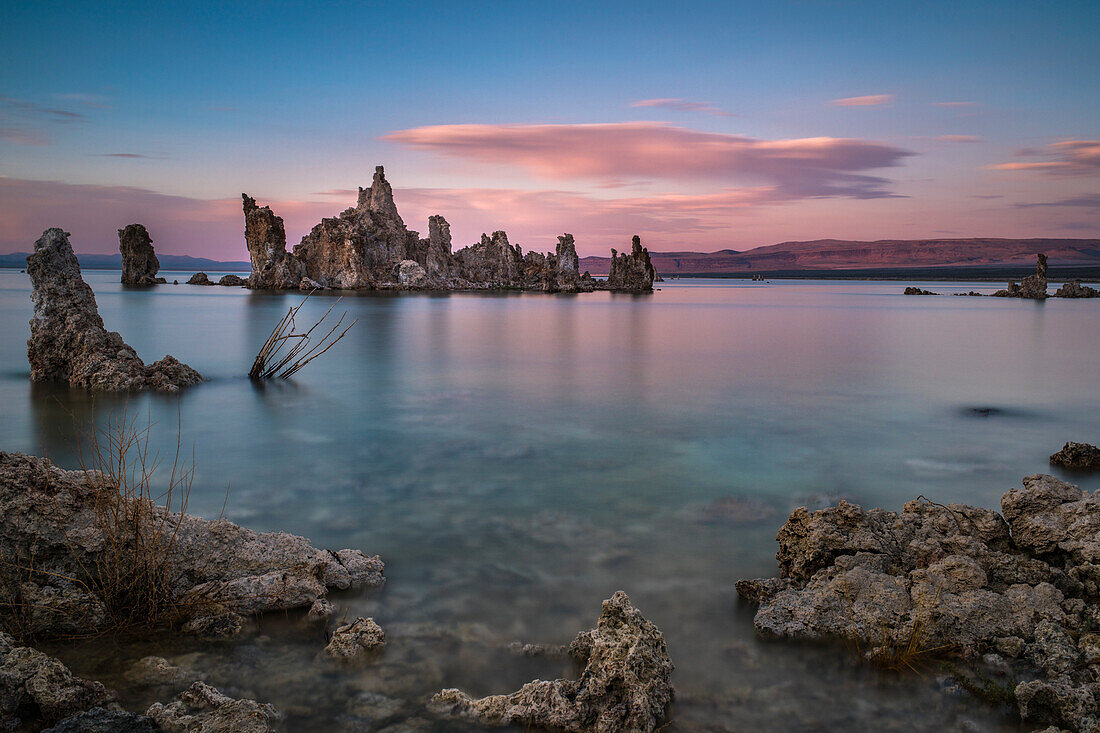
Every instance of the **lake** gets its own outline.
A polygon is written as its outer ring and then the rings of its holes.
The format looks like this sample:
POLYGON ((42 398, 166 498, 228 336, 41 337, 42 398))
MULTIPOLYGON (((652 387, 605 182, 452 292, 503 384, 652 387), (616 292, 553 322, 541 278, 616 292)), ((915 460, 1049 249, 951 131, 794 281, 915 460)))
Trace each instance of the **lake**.
MULTIPOLYGON (((940 671, 900 676, 865 669, 842 648, 759 641, 733 587, 736 579, 776 575, 774 534, 794 506, 822 507, 839 499, 897 510, 915 496, 992 507, 1027 474, 1052 471, 1047 457, 1069 440, 1100 443, 1100 304, 1094 301, 902 296, 909 283, 943 293, 996 290, 1001 284, 846 281, 677 280, 650 294, 346 294, 334 311, 359 320, 343 341, 288 382, 253 383, 244 375, 271 328, 303 295, 184 285, 124 290, 113 271, 86 271, 105 321, 149 362, 171 353, 210 379, 177 397, 89 395, 28 382, 29 278, 0 269, 0 449, 45 455, 74 468, 81 432, 123 413, 152 426, 151 442, 170 463, 178 428, 197 465, 188 510, 263 530, 288 530, 331 548, 353 547, 383 556, 388 584, 378 591, 332 596, 341 616, 374 616, 388 633, 388 647, 376 663, 349 671, 318 657, 325 635, 296 614, 265 616, 257 630, 233 642, 204 642, 181 636, 140 642, 112 639, 48 647, 76 671, 119 689, 123 706, 136 710, 168 694, 133 684, 127 667, 147 653, 165 656, 226 691, 276 704, 294 731, 373 730, 411 720, 402 730, 455 730, 429 721, 422 706, 437 689, 456 686, 476 695, 510 692, 529 680, 573 674, 567 661, 510 653, 509 642, 561 644, 596 624, 601 601, 620 588, 664 632, 676 668, 672 731, 863 729, 919 731, 1016 729, 1015 720, 949 690, 940 671)), ((332 294, 317 294, 301 308, 301 320, 311 322, 333 304, 332 294)), ((183 283, 191 273, 160 273, 183 283)))

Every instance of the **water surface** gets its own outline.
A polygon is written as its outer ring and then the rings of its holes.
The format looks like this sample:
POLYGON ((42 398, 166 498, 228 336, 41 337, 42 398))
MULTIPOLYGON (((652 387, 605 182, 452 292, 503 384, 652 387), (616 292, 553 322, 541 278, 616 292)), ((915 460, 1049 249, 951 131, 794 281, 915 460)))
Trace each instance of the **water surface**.
MULTIPOLYGON (((244 640, 220 645, 180 638, 137 643, 106 640, 54 649, 80 673, 105 680, 134 710, 175 690, 136 686, 125 670, 144 654, 165 655, 215 685, 279 705, 294 731, 373 730, 423 716, 423 704, 433 691, 455 685, 478 695, 511 691, 532 678, 572 674, 567 661, 516 657, 504 648, 512 641, 560 644, 595 624, 601 600, 620 588, 665 632, 677 671, 673 730, 801 729, 1016 730, 1011 718, 940 690, 940 674, 901 678, 862 670, 840 649, 758 641, 732 586, 738 578, 776 574, 774 533, 795 505, 823 506, 839 498, 895 509, 916 495, 998 508, 1000 495, 1027 474, 1051 471, 1046 457, 1069 439, 1100 443, 1100 305, 1094 302, 903 296, 898 282, 678 280, 649 295, 348 294, 336 308, 360 320, 341 343, 290 381, 255 385, 244 376, 270 328, 302 295, 180 285, 133 291, 119 285, 117 272, 87 271, 105 321, 149 362, 171 352, 211 380, 179 396, 97 396, 29 383, 25 346, 31 309, 27 275, 0 269, 0 449, 41 453, 74 468, 76 434, 120 411, 154 422, 153 440, 164 456, 175 443, 177 419, 198 461, 189 510, 207 516, 225 515, 254 529, 287 529, 328 547, 353 547, 383 555, 388 581, 382 591, 334 596, 342 616, 373 615, 387 630, 390 643, 380 661, 357 671, 342 670, 316 657, 325 637, 294 614, 268 617, 244 640)), ((994 291, 991 283, 912 283, 941 292, 994 291)), ((305 321, 320 316, 333 300, 315 295, 300 311, 305 321)), ((191 273, 161 273, 183 283, 191 273)))

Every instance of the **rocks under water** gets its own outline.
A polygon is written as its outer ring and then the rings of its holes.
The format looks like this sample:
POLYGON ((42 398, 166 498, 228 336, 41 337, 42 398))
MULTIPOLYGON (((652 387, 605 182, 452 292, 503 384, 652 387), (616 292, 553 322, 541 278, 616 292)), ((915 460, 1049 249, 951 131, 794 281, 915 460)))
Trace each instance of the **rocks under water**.
POLYGON ((780 577, 738 581, 736 590, 744 600, 759 605, 753 622, 760 635, 808 640, 845 639, 875 654, 907 649, 910 655, 942 655, 972 661, 994 653, 1016 658, 1008 664, 1025 680, 1015 686, 1014 694, 1024 719, 1087 731, 1098 724, 1100 693, 1100 639, 1093 631, 1100 623, 1100 492, 1087 493, 1052 476, 1034 475, 1001 498, 1002 513, 960 504, 942 505, 923 500, 908 502, 900 513, 878 509, 866 510, 846 502, 818 512, 796 509, 778 532, 780 577))
POLYGON ((152 241, 145 227, 140 224, 131 224, 118 231, 122 271, 121 281, 124 285, 147 286, 166 283, 166 279, 157 277, 160 265, 152 245, 152 241))
POLYGON ((99 313, 94 293, 82 278, 79 265, 68 239, 69 234, 58 228, 50 228, 35 242, 35 252, 27 257, 28 270, 33 286, 31 297, 34 306, 28 350, 32 381, 66 382, 72 386, 96 390, 153 390, 173 392, 204 380, 198 372, 169 355, 147 366, 117 332, 107 332, 99 313))
POLYGON ((550 292, 584 292, 600 289, 648 292, 657 276, 647 253, 635 235, 631 253, 613 257, 610 277, 599 283, 587 273, 581 274, 573 235, 561 235, 554 253, 523 252, 519 246, 511 244, 503 230, 485 235, 475 244, 453 251, 449 224, 438 214, 429 218, 427 239, 407 227, 398 211, 382 166, 377 166, 371 186, 359 189, 357 204, 334 217, 323 219, 288 253, 283 221, 268 206, 260 207, 244 193, 245 237, 253 269, 247 286, 257 289, 398 289, 444 290, 467 289, 511 289, 550 292))
POLYGON ((473 720, 488 725, 525 725, 572 732, 599 731, 606 733, 646 733, 656 730, 674 696, 670 680, 674 666, 668 656, 663 635, 657 627, 632 606, 626 593, 619 591, 605 601, 596 628, 578 634, 569 647, 569 656, 585 669, 578 680, 532 681, 514 693, 474 699, 457 689, 445 689, 432 698, 432 707, 437 714, 473 720))

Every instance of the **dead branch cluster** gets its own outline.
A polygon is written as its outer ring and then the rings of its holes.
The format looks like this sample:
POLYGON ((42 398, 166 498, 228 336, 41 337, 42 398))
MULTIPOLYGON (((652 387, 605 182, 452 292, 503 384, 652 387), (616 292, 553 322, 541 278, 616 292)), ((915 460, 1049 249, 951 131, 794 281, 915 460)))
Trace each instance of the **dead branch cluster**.
POLYGON ((252 379, 290 378, 314 359, 320 356, 337 343, 358 320, 353 321, 335 336, 347 315, 346 311, 339 319, 318 341, 314 341, 314 333, 322 324, 342 298, 338 299, 314 325, 304 332, 297 331, 295 319, 299 310, 308 299, 308 295, 300 304, 291 308, 275 327, 257 354, 249 374, 252 379))

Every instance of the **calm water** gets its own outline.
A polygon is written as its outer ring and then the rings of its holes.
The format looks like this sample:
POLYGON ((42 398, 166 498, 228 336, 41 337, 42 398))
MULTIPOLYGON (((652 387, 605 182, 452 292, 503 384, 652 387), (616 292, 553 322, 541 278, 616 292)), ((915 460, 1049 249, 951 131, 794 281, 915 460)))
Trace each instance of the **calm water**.
MULTIPOLYGON (((325 639, 296 615, 264 618, 259 632, 222 646, 178 638, 140 644, 106 642, 54 649, 80 672, 116 686, 133 709, 174 691, 137 686, 125 674, 132 661, 150 652, 168 657, 215 685, 277 704, 288 716, 288 731, 373 730, 419 716, 431 692, 455 685, 478 695, 510 691, 531 679, 572 673, 562 661, 515 657, 504 648, 510 641, 562 643, 595 624, 601 600, 620 587, 665 632, 676 668, 674 730, 841 729, 954 730, 967 721, 985 730, 1015 730, 1012 719, 940 691, 937 675, 900 678, 860 670, 841 649, 759 642, 732 586, 738 578, 775 574, 775 532, 793 506, 823 505, 837 497, 894 509, 915 496, 992 506, 1026 474, 1050 470, 1046 457, 1069 439, 1100 443, 1100 303, 1085 301, 1026 302, 998 299, 904 297, 904 283, 686 280, 667 283, 655 295, 350 295, 336 309, 360 320, 344 341, 289 382, 256 386, 243 376, 272 325, 302 296, 183 285, 124 291, 115 272, 88 271, 104 320, 149 362, 170 352, 211 379, 178 399, 159 396, 103 397, 29 385, 25 345, 31 308, 27 275, 0 269, 0 449, 44 453, 72 467, 75 432, 120 411, 154 421, 153 439, 165 454, 174 443, 177 413, 198 461, 190 511, 217 516, 229 490, 227 517, 256 529, 287 529, 328 547, 354 547, 383 555, 388 583, 382 591, 333 598, 347 616, 372 615, 387 629, 390 644, 381 660, 361 670, 341 670, 316 657, 325 639), (727 496, 745 500, 749 522, 706 509, 727 496)), ((993 284, 915 284, 941 292, 996 289, 993 284)), ((301 311, 307 320, 324 312, 332 298, 315 296, 301 311)))

